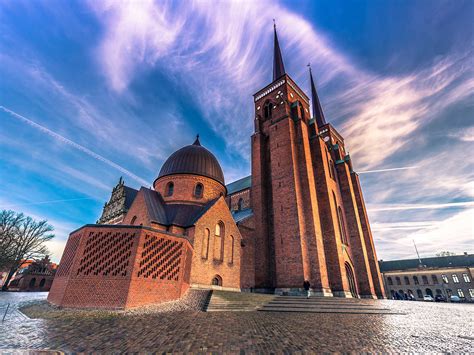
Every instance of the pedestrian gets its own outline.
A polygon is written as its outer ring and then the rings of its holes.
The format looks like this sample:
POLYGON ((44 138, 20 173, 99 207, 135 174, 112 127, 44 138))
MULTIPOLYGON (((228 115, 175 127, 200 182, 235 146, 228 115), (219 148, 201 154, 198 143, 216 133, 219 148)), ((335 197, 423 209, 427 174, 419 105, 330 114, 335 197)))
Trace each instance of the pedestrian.
POLYGON ((305 290, 307 295, 307 299, 309 299, 310 295, 310 282, 307 280, 305 280, 303 284, 305 290))

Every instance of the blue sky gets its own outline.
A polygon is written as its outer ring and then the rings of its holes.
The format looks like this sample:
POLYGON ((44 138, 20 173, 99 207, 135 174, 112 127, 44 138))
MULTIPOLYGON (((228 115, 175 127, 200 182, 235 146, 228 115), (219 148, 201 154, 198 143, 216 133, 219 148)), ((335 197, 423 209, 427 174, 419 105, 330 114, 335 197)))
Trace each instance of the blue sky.
POLYGON ((222 164, 227 183, 250 174, 250 136, 252 132, 252 94, 271 81, 272 19, 276 18, 286 70, 307 93, 309 84, 306 63, 311 62, 326 117, 345 137, 355 168, 360 174, 379 259, 414 258, 413 239, 424 257, 443 250, 472 253, 474 209, 473 124, 473 1, 257 1, 236 2, 186 1, 0 1, 0 207, 22 211, 37 218, 48 219, 56 228, 57 239, 49 245, 55 260, 59 259, 69 232, 86 223, 95 222, 121 174, 132 188, 151 184, 167 156, 180 147, 192 143, 196 133, 222 164))

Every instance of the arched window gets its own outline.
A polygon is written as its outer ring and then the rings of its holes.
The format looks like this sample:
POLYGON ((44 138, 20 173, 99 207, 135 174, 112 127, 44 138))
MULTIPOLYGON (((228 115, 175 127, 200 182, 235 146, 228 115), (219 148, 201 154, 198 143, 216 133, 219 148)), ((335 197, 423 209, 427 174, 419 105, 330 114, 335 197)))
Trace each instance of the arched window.
POLYGON ((358 294, 357 289, 355 277, 351 266, 346 262, 345 264, 346 274, 349 285, 350 290, 352 297, 357 298, 358 298, 358 294))
POLYGON ((389 277, 388 276, 387 281, 389 285, 393 285, 393 281, 391 277, 389 277))
POLYGON ((133 216, 130 223, 132 226, 134 224, 137 218, 137 216, 133 216))
POLYGON ((174 192, 174 184, 173 182, 169 182, 166 187, 166 196, 172 196, 174 192))
POLYGON ((220 223, 217 223, 215 228, 214 245, 214 259, 219 261, 223 261, 224 237, 225 235, 224 226, 223 222, 218 222, 220 223))
POLYGON ((436 284, 438 284, 438 280, 436 275, 431 275, 433 283, 436 284))
POLYGON ((32 278, 30 281, 29 286, 31 288, 35 287, 36 282, 36 278, 32 278))
POLYGON ((202 250, 201 254, 203 259, 208 259, 209 249, 210 234, 210 230, 206 228, 204 232, 202 243, 202 250))
POLYGON ((238 202, 238 209, 240 212, 243 208, 243 202, 244 202, 243 198, 240 198, 238 202))
POLYGON ((404 279, 404 281, 406 285, 410 285, 410 282, 409 277, 405 276, 404 279))
POLYGON ((423 294, 421 290, 419 288, 417 291, 418 298, 423 298, 423 294))
POLYGON ((426 275, 424 275, 422 276, 423 284, 429 284, 428 279, 426 275))
POLYGON ((273 106, 271 102, 266 102, 264 108, 264 117, 265 119, 272 118, 272 114, 273 106))
POLYGON ((46 281, 44 277, 43 280, 42 278, 39 284, 39 287, 42 288, 44 287, 46 281))
POLYGON ((233 264, 234 258, 234 238, 231 234, 228 239, 229 239, 228 252, 228 262, 229 264, 233 264))
POLYGON ((417 285, 419 284, 419 281, 417 276, 413 276, 414 284, 417 285))
POLYGON ((425 292, 427 293, 425 294, 433 297, 433 293, 431 289, 430 288, 426 288, 425 292))
POLYGON ((401 281, 400 276, 399 278, 397 275, 396 280, 397 285, 401 285, 401 281))
POLYGON ((333 180, 336 180, 336 173, 334 164, 332 160, 330 160, 330 167, 331 175, 333 176, 331 176, 333 180))
POLYGON ((219 275, 215 275, 211 282, 212 285, 215 286, 222 286, 222 279, 219 275))
POLYGON ((196 198, 201 198, 203 195, 203 185, 200 183, 198 183, 195 187, 195 189, 194 194, 196 198))

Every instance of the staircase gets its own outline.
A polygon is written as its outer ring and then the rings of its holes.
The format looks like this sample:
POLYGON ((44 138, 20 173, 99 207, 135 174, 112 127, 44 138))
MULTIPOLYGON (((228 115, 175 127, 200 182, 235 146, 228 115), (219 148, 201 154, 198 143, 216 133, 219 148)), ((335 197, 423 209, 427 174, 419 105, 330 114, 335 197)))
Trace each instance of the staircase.
POLYGON ((258 311, 271 312, 292 312, 315 313, 334 313, 357 314, 400 314, 382 306, 379 302, 371 300, 365 300, 345 298, 335 298, 311 297, 308 299, 302 296, 276 296, 276 297, 258 309, 258 311))
POLYGON ((217 291, 213 291, 207 308, 207 312, 242 312, 255 311, 267 303, 275 298, 275 295, 233 292, 217 291))

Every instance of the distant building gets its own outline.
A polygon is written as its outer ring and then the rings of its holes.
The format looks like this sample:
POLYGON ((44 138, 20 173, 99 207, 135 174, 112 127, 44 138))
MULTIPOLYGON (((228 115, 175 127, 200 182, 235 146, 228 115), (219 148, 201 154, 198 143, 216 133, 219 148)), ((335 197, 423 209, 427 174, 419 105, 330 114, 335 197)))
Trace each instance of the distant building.
POLYGON ((467 301, 474 302, 474 285, 473 281, 474 261, 474 254, 465 254, 463 255, 447 256, 427 258, 417 259, 386 261, 379 261, 380 269, 384 280, 387 296, 396 299, 402 299, 406 296, 420 300, 425 295, 430 295, 434 297, 437 295, 442 295, 447 298, 452 295, 457 295, 462 299, 467 301))
POLYGON ((57 267, 57 264, 51 262, 48 256, 38 261, 27 260, 16 273, 9 284, 9 291, 49 291, 51 287, 57 267))

